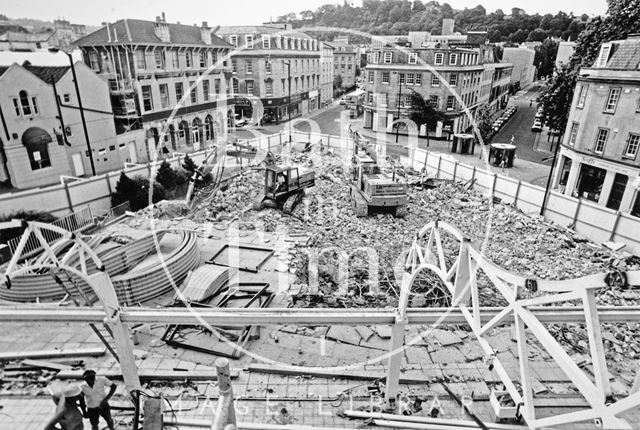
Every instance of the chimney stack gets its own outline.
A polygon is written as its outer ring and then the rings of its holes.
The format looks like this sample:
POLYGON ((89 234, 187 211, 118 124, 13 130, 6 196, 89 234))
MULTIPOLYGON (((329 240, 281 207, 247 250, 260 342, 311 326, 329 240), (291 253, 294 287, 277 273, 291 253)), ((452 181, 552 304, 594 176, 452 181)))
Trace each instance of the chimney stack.
POLYGON ((166 13, 162 12, 162 16, 156 18, 156 22, 154 25, 154 30, 155 34, 161 41, 168 44, 171 40, 169 28, 169 25, 166 23, 165 14, 166 13))
POLYGON ((161 14, 162 18, 162 22, 165 22, 166 24, 166 19, 165 12, 162 12, 161 14))

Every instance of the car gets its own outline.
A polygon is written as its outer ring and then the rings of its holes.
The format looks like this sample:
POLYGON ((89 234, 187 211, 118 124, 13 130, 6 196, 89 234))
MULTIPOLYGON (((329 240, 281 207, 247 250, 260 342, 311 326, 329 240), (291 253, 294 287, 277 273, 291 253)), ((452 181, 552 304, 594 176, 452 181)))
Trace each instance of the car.
POLYGON ((539 120, 535 120, 531 128, 531 131, 536 132, 540 132, 542 129, 542 124, 539 120))
POLYGON ((242 117, 238 114, 236 114, 236 116, 234 120, 234 126, 237 127, 242 127, 248 123, 247 119, 243 117, 242 117))

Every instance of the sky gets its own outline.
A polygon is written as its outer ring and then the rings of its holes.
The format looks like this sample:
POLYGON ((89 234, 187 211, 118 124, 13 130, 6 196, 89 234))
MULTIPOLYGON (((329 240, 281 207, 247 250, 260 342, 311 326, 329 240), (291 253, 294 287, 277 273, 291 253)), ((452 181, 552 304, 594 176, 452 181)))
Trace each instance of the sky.
MULTIPOLYGON (((74 23, 90 25, 99 25, 105 21, 112 22, 121 18, 132 18, 153 20, 164 11, 168 22, 180 22, 184 24, 200 24, 205 20, 211 25, 225 25, 258 24, 288 13, 315 9, 324 4, 334 4, 343 2, 334 0, 237 0, 231 1, 211 0, 189 0, 185 1, 167 0, 110 0, 106 1, 86 0, 1 0, 0 5, 0 12, 12 18, 28 17, 50 21, 58 17, 63 17, 74 23)), ((490 12, 500 8, 506 13, 513 7, 520 7, 528 13, 556 13, 560 10, 578 15, 585 13, 592 15, 604 14, 606 10, 606 0, 535 0, 440 0, 441 3, 447 2, 456 10, 481 4, 490 12)), ((352 0, 353 5, 360 5, 362 0, 352 0)))

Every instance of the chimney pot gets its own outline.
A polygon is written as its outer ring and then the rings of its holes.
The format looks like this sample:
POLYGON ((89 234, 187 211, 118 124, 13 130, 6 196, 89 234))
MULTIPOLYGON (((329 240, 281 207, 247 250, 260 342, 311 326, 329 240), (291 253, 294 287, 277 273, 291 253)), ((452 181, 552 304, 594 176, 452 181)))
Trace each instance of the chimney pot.
POLYGON ((165 12, 163 12, 161 13, 162 17, 162 21, 165 22, 166 22, 166 19, 165 12))
POLYGON ((202 23, 202 27, 206 27, 204 28, 208 27, 208 23, 207 21, 203 21, 202 23))

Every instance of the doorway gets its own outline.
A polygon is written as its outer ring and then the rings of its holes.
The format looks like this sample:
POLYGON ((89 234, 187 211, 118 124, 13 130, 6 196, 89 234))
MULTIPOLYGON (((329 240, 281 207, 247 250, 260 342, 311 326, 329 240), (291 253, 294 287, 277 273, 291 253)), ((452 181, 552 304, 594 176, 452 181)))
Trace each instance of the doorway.
POLYGON ((82 154, 80 153, 73 153, 72 155, 72 159, 74 170, 74 176, 80 177, 85 175, 85 171, 82 158, 82 154))
POLYGON ((614 179, 610 194, 607 202, 606 207, 617 211, 620 207, 622 200, 627 184, 628 180, 628 176, 620 173, 616 173, 614 179))
POLYGON ((138 159, 137 156, 136 145, 134 141, 132 141, 128 143, 129 157, 131 163, 137 163, 138 159))

